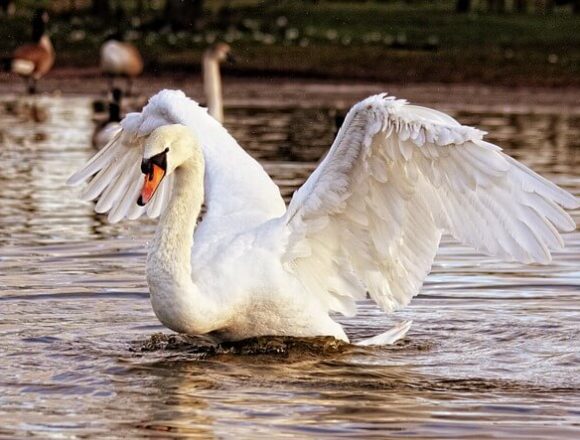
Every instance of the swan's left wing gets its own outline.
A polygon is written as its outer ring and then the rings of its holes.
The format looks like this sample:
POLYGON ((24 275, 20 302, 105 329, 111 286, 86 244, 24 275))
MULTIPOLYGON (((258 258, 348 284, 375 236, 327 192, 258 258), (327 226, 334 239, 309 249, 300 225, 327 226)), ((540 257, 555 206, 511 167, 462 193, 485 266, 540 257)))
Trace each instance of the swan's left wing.
POLYGON ((108 219, 111 223, 115 223, 125 218, 130 219, 135 219, 146 213, 151 218, 157 217, 168 203, 173 185, 173 180, 172 176, 162 181, 156 193, 146 206, 139 206, 136 202, 143 184, 143 177, 140 166, 143 155, 144 138, 138 135, 138 126, 141 115, 137 113, 131 113, 125 117, 117 132, 108 143, 68 180, 69 185, 78 185, 93 177, 81 192, 80 198, 87 201, 98 199, 94 209, 98 213, 108 213, 108 219))
POLYGON ((288 271, 296 273, 306 287, 324 300, 329 309, 348 314, 355 312, 355 300, 364 298, 366 291, 387 312, 406 305, 418 293, 434 259, 443 232, 448 232, 459 241, 485 253, 509 260, 544 263, 550 261, 550 250, 560 248, 563 243, 558 231, 571 231, 576 225, 562 208, 578 207, 577 199, 503 153, 500 148, 483 140, 483 132, 460 124, 452 118, 438 111, 411 105, 384 95, 377 95, 360 102, 351 109, 328 155, 292 199, 283 221, 289 233, 284 262, 288 271))
POLYGON ((136 201, 144 179, 140 169, 145 138, 154 130, 163 125, 180 123, 187 126, 199 137, 205 158, 205 202, 207 210, 203 223, 205 230, 215 231, 227 224, 230 231, 247 229, 284 213, 285 206, 278 188, 260 165, 241 148, 227 130, 194 101, 186 97, 182 91, 163 90, 151 98, 141 113, 129 113, 121 123, 122 129, 108 145, 101 150, 82 168, 69 179, 69 184, 76 185, 91 179, 81 195, 86 200, 99 199, 95 210, 100 213, 109 212, 109 221, 114 222, 127 218, 134 219, 146 212, 151 217, 157 217, 169 201, 174 181, 172 176, 164 179, 151 202, 145 207, 138 206, 136 201))

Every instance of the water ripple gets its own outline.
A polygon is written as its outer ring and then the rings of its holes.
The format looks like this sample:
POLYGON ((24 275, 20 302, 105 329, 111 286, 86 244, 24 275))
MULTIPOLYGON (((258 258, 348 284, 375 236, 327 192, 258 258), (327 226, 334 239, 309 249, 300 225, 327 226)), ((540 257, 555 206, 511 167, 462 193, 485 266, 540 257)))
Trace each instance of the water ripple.
MULTIPOLYGON (((580 336, 580 233, 566 235, 566 249, 556 253, 552 265, 524 266, 484 257, 445 238, 423 292, 407 309, 387 317, 370 301, 362 302, 356 318, 340 319, 354 341, 389 329, 398 319, 415 321, 407 337, 392 347, 364 348, 323 339, 304 341, 275 338, 219 347, 154 334, 164 331, 151 310, 144 276, 145 252, 156 222, 145 220, 109 225, 104 217, 93 213, 93 203, 79 202, 76 190, 65 187, 65 179, 94 153, 89 145, 92 127, 91 101, 85 97, 42 97, 32 101, 3 98, 0 102, 0 349, 0 437, 59 437, 318 438, 578 438, 580 434, 580 358, 577 347, 580 336)), ((228 109, 228 128, 277 181, 286 200, 312 171, 332 141, 337 104, 330 93, 323 107, 243 105, 228 109)), ((507 152, 579 196, 580 192, 580 112, 497 111, 479 107, 454 113, 462 122, 490 131, 490 140, 502 144, 507 152)))

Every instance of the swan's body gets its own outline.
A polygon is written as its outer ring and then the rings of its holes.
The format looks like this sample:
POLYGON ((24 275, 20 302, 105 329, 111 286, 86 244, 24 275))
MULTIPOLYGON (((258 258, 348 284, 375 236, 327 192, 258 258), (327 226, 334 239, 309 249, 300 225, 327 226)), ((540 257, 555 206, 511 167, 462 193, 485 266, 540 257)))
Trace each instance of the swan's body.
MULTIPOLYGON (((174 191, 166 211, 162 216, 147 261, 147 276, 153 307, 158 317, 166 326, 180 333, 193 334, 212 333, 220 339, 242 339, 260 334, 284 334, 300 336, 323 334, 346 338, 340 326, 327 316, 322 321, 318 316, 324 316, 324 308, 315 296, 295 293, 301 290, 295 278, 287 276, 280 258, 282 250, 277 239, 284 235, 279 224, 261 224, 232 234, 229 230, 218 231, 210 226, 210 232, 202 227, 193 235, 195 224, 203 202, 204 161, 201 149, 192 142, 196 149, 175 171, 174 191), (194 247, 194 241, 200 245, 194 247)), ((189 135, 179 133, 182 140, 189 135)), ((152 146, 159 140, 153 138, 152 146)))
POLYGON ((223 122, 223 107, 222 90, 220 70, 220 63, 226 60, 231 59, 230 46, 224 43, 219 43, 205 50, 202 60, 203 80, 204 92, 206 97, 208 110, 210 115, 220 122, 223 122))
MULTIPOLYGON (((109 213, 110 220, 162 215, 147 259, 147 276, 154 312, 169 329, 189 334, 210 334, 221 340, 235 340, 260 335, 331 336, 348 341, 342 327, 328 315, 333 311, 349 315, 356 314, 356 302, 368 293, 387 313, 404 306, 418 293, 434 259, 443 231, 487 254, 524 262, 550 262, 550 250, 564 246, 558 231, 574 230, 575 224, 561 207, 578 207, 577 199, 501 152, 499 148, 482 140, 483 132, 461 125, 447 115, 378 94, 352 107, 328 155, 292 199, 287 209, 275 184, 264 171, 206 111, 177 91, 163 91, 153 97, 141 113, 126 116, 121 134, 69 180, 74 185, 97 173, 82 195, 89 200, 101 196, 95 210, 109 213), (195 227, 203 201, 208 209, 202 222, 195 227), (143 185, 141 168, 147 177, 143 185)), ((374 339, 370 343, 391 342, 406 332, 406 327, 374 339)))

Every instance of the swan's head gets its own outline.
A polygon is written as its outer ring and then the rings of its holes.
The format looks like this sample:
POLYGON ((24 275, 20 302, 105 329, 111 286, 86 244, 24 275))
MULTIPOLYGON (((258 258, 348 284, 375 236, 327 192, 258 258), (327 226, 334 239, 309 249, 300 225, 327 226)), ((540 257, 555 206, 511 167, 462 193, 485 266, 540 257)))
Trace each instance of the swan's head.
POLYGON ((231 63, 235 63, 235 58, 232 54, 230 45, 226 43, 220 42, 215 44, 208 49, 206 53, 212 58, 219 62, 226 61, 231 63))
POLYGON ((151 132, 144 144, 144 151, 141 169, 145 175, 144 184, 139 198, 137 202, 141 207, 150 201, 164 178, 170 175, 180 166, 193 156, 200 147, 199 140, 188 127, 180 124, 163 125, 151 132))

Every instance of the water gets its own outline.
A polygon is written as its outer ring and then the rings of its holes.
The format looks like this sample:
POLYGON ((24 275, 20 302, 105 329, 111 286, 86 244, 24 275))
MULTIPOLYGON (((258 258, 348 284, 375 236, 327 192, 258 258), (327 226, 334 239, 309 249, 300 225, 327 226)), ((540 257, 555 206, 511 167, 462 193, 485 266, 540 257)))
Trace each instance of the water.
MULTIPOLYGON (((373 335, 406 318, 415 322, 406 339, 392 347, 367 349, 329 344, 286 346, 284 340, 270 343, 281 352, 242 356, 227 350, 203 355, 177 343, 162 351, 150 337, 165 330, 153 316, 144 279, 145 250, 156 222, 146 220, 110 225, 76 197, 76 190, 65 187, 64 180, 94 153, 89 144, 93 123, 89 97, 42 97, 33 105, 6 96, 0 100, 0 439, 36 435, 41 438, 129 437, 270 438, 399 438, 531 438, 580 437, 580 235, 577 231, 564 237, 568 246, 547 267, 506 264, 445 240, 421 295, 404 310, 387 317, 370 303, 363 304, 358 317, 342 320, 353 340, 373 335)), ((334 102, 329 97, 322 108, 243 105, 228 110, 227 124, 243 146, 262 162, 288 197, 311 172, 333 138, 334 102)), ((514 156, 579 196, 580 190, 580 109, 563 111, 530 109, 508 112, 478 107, 453 114, 463 122, 478 125, 514 156)), ((580 211, 572 214, 579 222, 580 211)))

